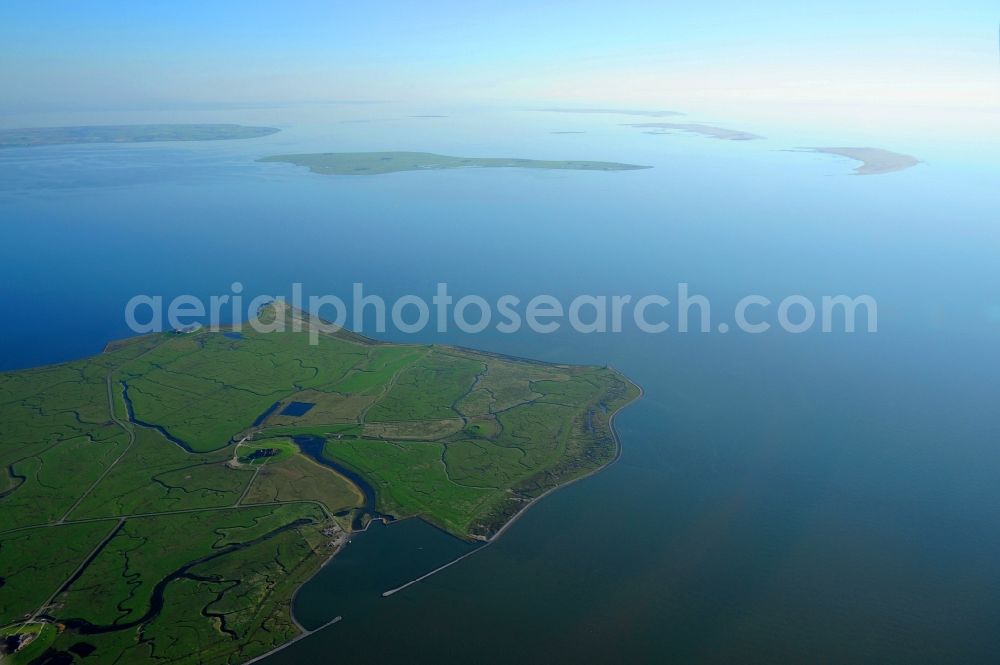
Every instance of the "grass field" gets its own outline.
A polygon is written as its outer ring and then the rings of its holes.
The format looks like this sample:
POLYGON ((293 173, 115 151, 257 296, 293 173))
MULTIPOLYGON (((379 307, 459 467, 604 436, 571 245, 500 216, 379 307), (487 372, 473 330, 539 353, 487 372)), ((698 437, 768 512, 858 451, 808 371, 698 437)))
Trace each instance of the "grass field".
POLYGON ((469 533, 469 522, 481 512, 484 505, 502 499, 502 493, 493 488, 482 489, 458 484, 451 481, 442 459, 445 449, 445 444, 433 442, 395 442, 365 439, 330 440, 323 451, 326 455, 343 463, 366 477, 376 489, 379 511, 399 517, 421 515, 449 531, 459 534, 469 533))
MULTIPOLYGON (((320 501, 330 514, 359 507, 363 504, 363 495, 351 482, 331 469, 323 466, 302 455, 294 454, 282 459, 269 459, 257 475, 244 500, 246 504, 311 500, 320 501)), ((273 446, 273 440, 265 440, 261 445, 273 446)))
POLYGON ((27 665, 40 658, 55 640, 57 633, 56 627, 50 623, 44 622, 35 622, 26 624, 18 624, 0 628, 0 642, 5 642, 8 637, 17 635, 24 642, 19 644, 16 652, 4 654, 0 649, 0 661, 5 665, 27 665))
POLYGON ((66 592, 55 600, 60 618, 65 621, 81 620, 97 626, 125 626, 135 623, 149 613, 152 597, 159 582, 185 565, 237 544, 253 541, 300 519, 319 524, 325 519, 316 506, 306 503, 162 515, 131 519, 125 523, 66 592))
POLYGON ((62 525, 16 532, 0 536, 0 566, 5 582, 0 589, 0 625, 20 621, 27 617, 53 594, 58 591, 60 586, 74 571, 91 550, 117 526, 114 520, 101 521, 62 525))
POLYGON ((225 450, 210 454, 194 455, 169 442, 157 431, 145 428, 136 428, 135 442, 115 468, 94 488, 71 514, 73 518, 83 518, 137 514, 187 509, 221 507, 234 504, 251 480, 251 471, 228 468, 226 464, 230 456, 225 450))
MULTIPOLYGON (((352 517, 372 508, 394 518, 418 517, 464 539, 488 539, 538 495, 607 465, 618 453, 609 415, 638 395, 638 388, 612 369, 535 363, 448 347, 380 344, 344 331, 322 335, 314 346, 306 333, 245 331, 238 339, 211 331, 159 334, 113 343, 97 357, 0 376, 0 627, 64 625, 18 655, 19 662, 44 647, 44 658, 90 662, 143 663, 155 658, 172 662, 238 663, 270 650, 299 633, 289 613, 292 594, 343 541, 352 517)), ((308 319, 287 307, 273 306, 260 317, 271 324, 308 319)))

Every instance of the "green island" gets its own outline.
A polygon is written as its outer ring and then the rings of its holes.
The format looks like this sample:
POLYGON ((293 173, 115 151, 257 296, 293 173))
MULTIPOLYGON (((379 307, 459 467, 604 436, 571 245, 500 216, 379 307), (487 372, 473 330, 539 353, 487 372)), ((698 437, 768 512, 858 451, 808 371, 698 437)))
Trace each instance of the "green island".
POLYGON ((322 153, 277 155, 260 158, 259 162, 284 162, 309 168, 311 172, 326 175, 371 175, 410 171, 475 168, 528 168, 533 169, 611 171, 646 169, 652 167, 613 162, 540 160, 508 158, 473 158, 457 157, 421 152, 363 152, 359 153, 322 153))
POLYGON ((8 129, 0 129, 0 148, 74 144, 128 143, 183 141, 206 141, 256 138, 279 132, 278 128, 247 126, 232 124, 149 124, 145 125, 110 125, 8 129))
POLYGON ((92 358, 0 374, 0 650, 5 663, 242 663, 258 657, 307 634, 290 611, 293 594, 358 531, 374 520, 422 519, 461 539, 489 542, 534 501, 557 488, 595 472, 616 459, 619 447, 613 427, 614 414, 639 396, 640 389, 613 368, 542 363, 450 346, 385 344, 330 326, 312 344, 306 331, 316 320, 277 301, 262 309, 252 329, 160 333, 117 341, 92 358))

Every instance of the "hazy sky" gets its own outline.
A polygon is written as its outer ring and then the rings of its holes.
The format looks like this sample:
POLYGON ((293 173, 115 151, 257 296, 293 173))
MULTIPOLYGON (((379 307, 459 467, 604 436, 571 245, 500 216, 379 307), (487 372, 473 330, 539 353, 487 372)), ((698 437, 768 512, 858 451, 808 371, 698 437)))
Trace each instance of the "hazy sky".
POLYGON ((409 2, 219 2, 214 0, 158 2, 50 2, 7 0, 0 23, 0 102, 8 109, 138 106, 162 104, 369 99, 400 101, 451 101, 607 103, 672 107, 739 100, 744 102, 867 103, 1000 109, 1000 67, 997 38, 1000 8, 995 0, 959 0, 952 2, 845 0, 825 2, 760 0, 552 2, 475 1, 409 2))

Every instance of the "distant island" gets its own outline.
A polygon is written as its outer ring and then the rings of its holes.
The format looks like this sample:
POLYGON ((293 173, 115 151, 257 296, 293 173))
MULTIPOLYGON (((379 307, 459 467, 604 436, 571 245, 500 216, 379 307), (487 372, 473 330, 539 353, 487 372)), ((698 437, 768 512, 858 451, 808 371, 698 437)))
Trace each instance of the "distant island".
POLYGON ((487 543, 499 535, 520 513, 553 490, 598 471, 617 458, 619 446, 613 425, 615 413, 641 395, 638 386, 608 367, 551 364, 448 346, 381 343, 341 329, 320 334, 318 346, 292 327, 297 320, 308 331, 312 318, 277 302, 260 310, 259 321, 270 326, 285 321, 287 332, 196 331, 155 334, 114 342, 99 356, 0 375, 0 651, 16 665, 35 661, 135 664, 153 661, 217 665, 247 662, 308 634, 291 615, 294 592, 372 520, 422 519, 464 540, 487 543))
POLYGON ((545 108, 537 110, 544 112, 590 114, 627 115, 654 117, 659 117, 680 116, 685 114, 680 112, 664 110, 647 110, 625 109, 597 108, 545 108))
POLYGON ((805 151, 837 155, 860 161, 860 165, 855 168, 853 175, 873 175, 882 174, 904 170, 912 167, 920 163, 918 159, 912 156, 877 148, 865 147, 814 147, 800 149, 805 151))
POLYGON ((655 134, 667 134, 677 132, 687 132, 724 140, 741 141, 761 139, 765 137, 747 132, 698 123, 636 123, 627 125, 637 128, 646 128, 652 130, 646 133, 655 134))
POLYGON ((74 144, 130 143, 181 141, 206 141, 257 138, 279 132, 278 128, 247 126, 232 124, 150 124, 146 125, 108 125, 5 129, 0 129, 0 148, 74 144))
POLYGON ((361 153, 322 153, 277 155, 260 158, 259 162, 283 162, 306 167, 315 173, 327 175, 370 175, 409 171, 474 168, 517 168, 565 170, 614 171, 645 169, 653 167, 612 162, 540 160, 507 158, 466 158, 419 152, 365 152, 361 153))

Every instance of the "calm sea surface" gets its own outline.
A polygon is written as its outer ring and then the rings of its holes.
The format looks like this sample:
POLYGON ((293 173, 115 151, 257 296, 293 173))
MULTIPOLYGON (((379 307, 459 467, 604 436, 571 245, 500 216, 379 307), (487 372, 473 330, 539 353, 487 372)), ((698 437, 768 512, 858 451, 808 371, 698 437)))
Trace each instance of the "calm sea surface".
POLYGON ((851 177, 846 159, 783 151, 801 145, 872 144, 871 137, 825 130, 803 135, 724 118, 726 125, 766 134, 766 142, 728 142, 692 136, 653 136, 619 125, 630 117, 466 110, 445 118, 415 118, 390 104, 129 119, 135 121, 226 121, 273 124, 286 130, 261 139, 215 143, 55 147, 0 151, 0 370, 55 362, 98 352, 107 340, 126 335, 122 306, 134 294, 222 294, 240 280, 246 294, 286 294, 297 281, 310 293, 349 295, 353 281, 389 299, 412 292, 429 298, 437 282, 447 282, 453 295, 663 294, 674 300, 679 281, 711 299, 713 320, 732 322, 732 305, 743 295, 872 294, 879 304, 878 334, 705 333, 537 334, 385 333, 384 339, 456 343, 553 361, 615 365, 644 387, 647 395, 617 419, 625 452, 619 464, 546 498, 489 548, 389 599, 379 594, 454 557, 466 546, 418 521, 375 528, 359 536, 297 596, 296 612, 308 627, 342 614, 344 620, 278 654, 269 662, 418 663, 817 663, 1000 662, 1000 242, 1000 168, 940 139, 897 136, 889 147, 926 160, 911 171, 878 177, 851 177), (445 171, 350 178, 320 177, 289 165, 252 161, 268 153, 414 149, 460 155, 622 161, 655 166, 650 170, 607 173, 513 170, 445 171))

